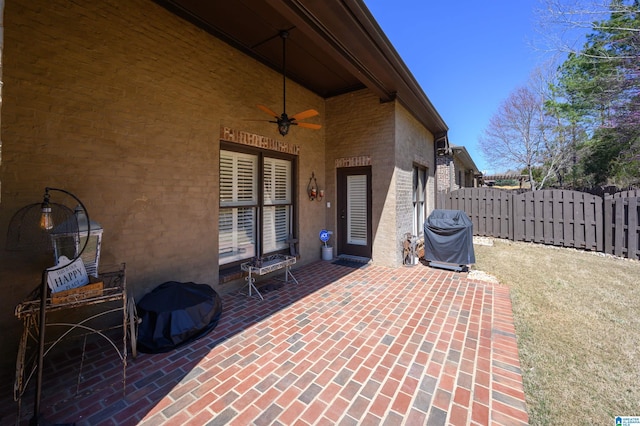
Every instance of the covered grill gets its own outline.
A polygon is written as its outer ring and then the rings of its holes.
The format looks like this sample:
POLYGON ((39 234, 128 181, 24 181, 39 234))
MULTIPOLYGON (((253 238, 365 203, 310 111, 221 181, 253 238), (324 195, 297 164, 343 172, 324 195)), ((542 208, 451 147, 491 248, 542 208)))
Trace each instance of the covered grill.
POLYGON ((467 265, 475 263, 475 257, 473 243, 473 224, 464 211, 436 209, 429 216, 425 222, 424 227, 425 242, 424 257, 432 266, 458 270, 466 269, 467 265))

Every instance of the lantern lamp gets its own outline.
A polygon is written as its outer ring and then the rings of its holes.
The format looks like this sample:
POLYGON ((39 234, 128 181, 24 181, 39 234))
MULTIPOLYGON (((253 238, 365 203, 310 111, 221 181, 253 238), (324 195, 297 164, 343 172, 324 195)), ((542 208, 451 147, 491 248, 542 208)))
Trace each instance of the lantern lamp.
POLYGON ((50 234, 54 251, 54 259, 57 265, 60 257, 64 256, 68 259, 72 259, 81 256, 88 275, 97 277, 100 257, 100 251, 103 229, 101 225, 95 221, 88 219, 84 209, 79 204, 75 209, 74 213, 75 217, 70 218, 66 221, 56 226, 54 226, 50 234), (83 246, 85 251, 80 252, 83 246))

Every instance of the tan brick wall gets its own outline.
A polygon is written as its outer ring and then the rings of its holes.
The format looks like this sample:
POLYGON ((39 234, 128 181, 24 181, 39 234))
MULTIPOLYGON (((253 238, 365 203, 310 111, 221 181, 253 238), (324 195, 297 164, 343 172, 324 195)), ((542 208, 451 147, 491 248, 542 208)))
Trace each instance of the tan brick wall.
POLYGON ((428 168, 430 196, 427 202, 429 206, 434 206, 434 171, 433 136, 403 107, 395 102, 381 104, 378 99, 367 91, 362 91, 327 100, 327 174, 331 179, 327 187, 332 200, 332 208, 327 209, 327 222, 334 231, 336 227, 335 195, 336 159, 363 156, 370 156, 372 168, 372 227, 373 249, 372 258, 375 263, 396 268, 402 265, 400 238, 412 229, 412 173, 414 163, 428 168))
POLYGON ((450 192, 461 188, 474 186, 474 176, 464 168, 464 164, 457 158, 449 155, 445 155, 437 157, 437 164, 438 192, 450 192))
MULTIPOLYGON (((282 103, 281 76, 175 16, 149 0, 75 0, 7 0, 4 12, 2 139, 0 241, 2 248, 10 217, 20 206, 40 201, 45 186, 62 187, 76 194, 85 202, 92 218, 101 223, 104 229, 102 264, 127 262, 128 282, 137 297, 166 280, 205 282, 218 287, 217 238, 219 133, 221 125, 279 139, 274 124, 244 120, 269 118, 254 106, 260 102, 278 111, 282 103)), ((317 229, 324 225, 325 213, 320 204, 305 202, 307 180, 312 171, 324 182, 324 131, 293 128, 285 140, 301 146, 297 180, 300 205, 300 264, 319 259, 317 229)), ((0 312, 0 327, 7 331, 3 336, 2 366, 12 365, 20 324, 13 316, 13 308, 38 283, 43 262, 34 263, 22 253, 3 253, 0 262, 0 290, 3 295, 0 312)), ((320 112, 321 123, 325 116, 323 99, 289 81, 287 91, 290 113, 314 107, 320 112)))
POLYGON ((436 161, 437 165, 436 177, 437 179, 437 192, 447 192, 451 191, 455 183, 454 176, 454 165, 452 157, 449 155, 442 155, 437 157, 436 161))
POLYGON ((374 244, 372 257, 374 262, 385 265, 391 265, 395 262, 384 253, 381 241, 395 238, 393 233, 388 232, 395 222, 395 209, 392 204, 395 194, 395 187, 391 183, 393 179, 395 160, 394 137, 394 103, 381 103, 377 97, 366 90, 327 99, 327 152, 326 156, 327 194, 332 208, 326 208, 326 222, 329 229, 335 231, 337 226, 336 217, 336 160, 343 158, 358 157, 367 157, 371 158, 372 176, 372 237, 374 244))
MULTIPOLYGON (((137 298, 166 280, 205 282, 224 292, 228 287, 218 286, 217 237, 219 136, 221 126, 279 139, 274 123, 245 120, 268 118, 254 106, 260 102, 279 112, 282 101, 281 76, 172 14, 150 0, 7 0, 4 9, 3 96, 1 123, 2 159, 1 165, 0 244, 3 248, 9 219, 20 206, 41 201, 44 186, 62 187, 81 197, 93 218, 104 226, 102 264, 127 262, 128 282, 137 298)), ((296 178, 299 206, 299 265, 320 259, 319 229, 336 229, 336 159, 368 156, 372 165, 374 262, 399 267, 399 216, 406 216, 406 171, 413 161, 428 163, 433 156, 422 144, 432 139, 397 103, 381 103, 368 89, 325 100, 289 81, 287 85, 287 105, 289 114, 315 107, 320 113, 321 131, 292 128, 285 141, 301 147, 296 178), (306 187, 312 172, 327 195, 322 202, 307 200, 306 187), (395 147, 395 139, 407 141, 400 156, 395 147), (399 190, 404 201, 396 206, 399 190)), ((13 309, 38 283, 41 270, 50 262, 20 253, 4 252, 0 259, 0 326, 4 329, 0 373, 12 372, 20 324, 13 316, 13 309)))
POLYGON ((413 231, 413 167, 417 165, 427 169, 427 197, 426 202, 427 216, 435 205, 434 183, 435 185, 434 136, 427 130, 402 106, 398 105, 396 119, 397 161, 397 167, 396 171, 397 179, 396 185, 397 189, 396 203, 397 217, 395 241, 395 252, 397 266, 402 264, 402 252, 401 241, 406 233, 413 231))

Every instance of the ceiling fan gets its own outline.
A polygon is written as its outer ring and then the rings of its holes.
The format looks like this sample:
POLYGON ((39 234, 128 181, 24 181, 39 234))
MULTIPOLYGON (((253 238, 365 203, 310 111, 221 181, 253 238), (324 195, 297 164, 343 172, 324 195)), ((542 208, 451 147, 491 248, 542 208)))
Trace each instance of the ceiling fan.
POLYGON ((283 51, 282 69, 283 83, 283 111, 281 115, 279 115, 266 106, 258 104, 257 107, 275 119, 268 122, 277 123, 279 132, 283 137, 288 133, 290 126, 295 125, 302 127, 316 130, 321 128, 321 125, 312 123, 298 122, 301 120, 319 115, 318 111, 311 109, 297 113, 289 117, 286 112, 286 40, 289 34, 288 31, 283 30, 279 33, 283 44, 282 52, 283 51))

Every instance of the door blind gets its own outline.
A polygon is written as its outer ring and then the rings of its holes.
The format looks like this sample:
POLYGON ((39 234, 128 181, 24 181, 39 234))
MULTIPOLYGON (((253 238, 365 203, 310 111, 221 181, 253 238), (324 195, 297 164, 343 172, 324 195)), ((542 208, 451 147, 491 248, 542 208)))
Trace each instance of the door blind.
POLYGON ((348 244, 361 245, 367 245, 367 175, 351 175, 347 177, 347 215, 348 219, 347 228, 347 240, 348 244))

